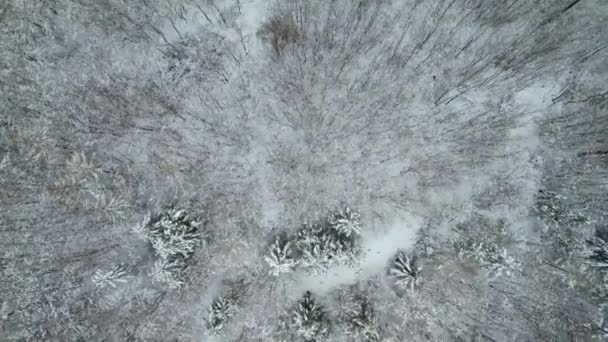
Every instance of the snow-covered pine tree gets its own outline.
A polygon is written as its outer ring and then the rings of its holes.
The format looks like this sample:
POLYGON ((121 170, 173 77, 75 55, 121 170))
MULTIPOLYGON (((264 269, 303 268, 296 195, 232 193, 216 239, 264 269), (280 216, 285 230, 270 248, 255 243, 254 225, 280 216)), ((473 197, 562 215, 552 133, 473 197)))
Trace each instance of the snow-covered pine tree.
POLYGON ((589 264, 593 267, 602 270, 608 270, 608 242, 599 237, 595 237, 587 241, 588 249, 585 253, 589 260, 589 264))
POLYGON ((339 235, 333 234, 329 232, 324 232, 319 236, 317 236, 316 243, 308 244, 305 249, 301 249, 301 258, 298 262, 309 272, 316 273, 325 272, 330 265, 339 264, 348 265, 353 263, 356 259, 358 248, 352 240, 339 235))
POLYGON ((187 263, 196 249, 200 244, 200 232, 201 222, 188 214, 185 210, 181 209, 170 208, 166 211, 153 218, 147 216, 143 223, 138 227, 137 231, 143 234, 153 247, 158 258, 155 264, 152 276, 156 279, 173 287, 178 287, 182 285, 182 271, 187 267, 187 263))
POLYGON ((233 307, 231 303, 226 297, 220 296, 213 301, 210 307, 206 324, 208 330, 213 334, 218 334, 222 332, 225 324, 228 320, 233 314, 233 307))
POLYGON ((318 223, 307 223, 303 225, 296 235, 295 240, 299 264, 309 272, 314 273, 320 273, 325 271, 333 264, 352 264, 359 252, 357 244, 358 236, 350 230, 351 234, 347 235, 339 230, 334 228, 329 221, 322 224, 318 223))
POLYGON ((201 222, 188 214, 185 210, 179 209, 171 208, 157 216, 155 219, 149 221, 148 226, 149 235, 152 237, 158 238, 166 240, 177 233, 184 234, 195 234, 199 229, 201 225, 201 222))
POLYGON ((351 207, 347 207, 342 210, 335 210, 331 212, 328 217, 328 220, 330 227, 339 233, 344 235, 348 237, 361 234, 361 215, 357 211, 350 208, 351 207))
POLYGON ((173 260, 160 259, 156 260, 152 269, 149 275, 156 281, 163 284, 167 287, 173 289, 177 289, 181 287, 184 282, 183 275, 183 271, 186 267, 184 261, 173 260))
MULTIPOLYGON (((359 234, 354 233, 357 229, 336 228, 355 224, 343 222, 336 218, 333 224, 325 220, 318 222, 308 222, 302 225, 293 237, 277 236, 264 257, 271 270, 271 274, 276 275, 291 272, 296 266, 300 266, 310 273, 320 273, 325 271, 333 264, 350 264, 354 262, 359 251, 357 243, 359 234), (349 234, 342 232, 349 230, 349 234)), ((359 216, 349 209, 347 216, 355 218, 359 216)))
POLYGON ((552 191, 540 190, 539 191, 536 197, 536 212, 542 217, 545 224, 551 226, 557 226, 562 224, 583 223, 588 223, 588 218, 581 214, 570 210, 567 206, 567 202, 568 198, 565 196, 552 191))
POLYGON ((317 236, 316 242, 306 245, 307 246, 301 250, 299 263, 308 273, 324 273, 332 262, 333 254, 331 243, 334 242, 325 235, 317 236))
POLYGON ((319 244, 319 239, 323 234, 323 228, 320 224, 307 222, 308 223, 303 224, 296 234, 295 239, 295 245, 297 249, 301 250, 305 250, 310 249, 319 244))
POLYGON ((389 274, 394 277, 398 284, 406 288, 413 289, 416 285, 418 281, 419 277, 419 273, 422 269, 422 266, 417 265, 416 258, 415 256, 410 256, 402 251, 398 251, 393 260, 389 269, 389 274))
POLYGON ((307 291, 299 301, 297 306, 293 312, 291 323, 291 327, 294 331, 294 334, 306 342, 317 342, 329 334, 330 328, 330 323, 325 312, 314 300, 311 292, 307 291))
POLYGON ((264 257, 270 268, 270 273, 275 276, 277 276, 283 273, 287 273, 292 272, 297 264, 293 257, 291 246, 292 243, 286 239, 282 239, 281 237, 276 237, 274 241, 271 245, 267 253, 264 257))
POLYGON ((509 276, 515 271, 521 270, 521 263, 504 247, 514 240, 506 221, 502 219, 494 220, 480 214, 476 214, 473 219, 465 223, 456 225, 454 231, 458 232, 458 237, 451 242, 459 258, 475 262, 486 271, 491 278, 495 278, 504 275, 509 276))
POLYGON ((365 299, 359 303, 356 311, 352 312, 352 316, 349 318, 348 322, 352 330, 353 335, 367 342, 378 342, 381 338, 378 329, 378 323, 375 309, 372 303, 365 299))
POLYGON ((125 278, 127 277, 127 269, 122 265, 115 265, 109 269, 105 270, 97 270, 91 279, 93 283, 99 290, 109 287, 116 288, 118 283, 123 283, 127 281, 125 278))

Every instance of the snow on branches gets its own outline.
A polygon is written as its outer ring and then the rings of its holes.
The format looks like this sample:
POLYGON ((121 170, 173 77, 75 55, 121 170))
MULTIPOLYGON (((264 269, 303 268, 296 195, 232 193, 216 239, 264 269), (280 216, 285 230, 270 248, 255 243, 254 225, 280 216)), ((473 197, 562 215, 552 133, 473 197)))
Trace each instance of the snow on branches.
POLYGON ((322 307, 317 304, 312 296, 311 292, 307 291, 299 301, 292 313, 291 322, 292 331, 295 331, 295 334, 305 342, 310 342, 321 341, 321 339, 329 334, 330 327, 330 323, 322 307))
POLYGON ((568 198, 565 196, 552 191, 540 190, 536 197, 536 211, 542 218, 545 224, 552 227, 564 224, 569 224, 588 223, 589 219, 580 213, 572 211, 568 207, 567 202, 568 198))
POLYGON ((220 334, 223 330, 226 322, 233 316, 234 310, 232 303, 225 297, 221 296, 213 301, 209 309, 208 316, 206 324, 208 330, 213 334, 220 334))
POLYGON ((350 207, 347 207, 343 210, 338 210, 334 211, 329 214, 328 221, 332 229, 349 238, 352 235, 359 235, 361 231, 361 218, 360 214, 356 211, 351 209, 350 207))
POLYGON ((595 237, 594 239, 590 239, 587 241, 588 245, 588 249, 585 254, 589 260, 588 263, 593 267, 602 270, 608 270, 608 242, 599 237, 595 237))
POLYGON ((91 279, 96 288, 100 290, 109 287, 116 288, 118 283, 124 283, 128 280, 124 279, 127 277, 127 271, 125 267, 121 265, 115 265, 107 270, 97 270, 91 279))
POLYGON ((338 264, 347 265, 353 264, 360 253, 359 242, 359 236, 361 229, 361 218, 359 212, 348 208, 331 212, 326 220, 303 224, 293 236, 275 240, 270 246, 265 259, 269 266, 273 275, 291 272, 298 265, 310 273, 321 273, 326 271, 330 266, 338 264))
POLYGON ((405 288, 414 289, 419 279, 419 273, 422 269, 423 266, 417 265, 417 260, 415 256, 410 256, 402 251, 398 251, 393 260, 389 268, 389 275, 391 275, 399 286, 405 288))
POLYGON ((349 329, 347 333, 360 339, 367 342, 379 342, 381 339, 378 327, 378 320, 374 304, 370 301, 364 298, 361 299, 356 302, 356 305, 347 317, 347 321, 349 329))
POLYGON ((585 259, 584 266, 580 269, 582 272, 582 276, 579 280, 595 297, 604 299, 608 297, 608 242, 603 237, 596 233, 596 235, 586 241, 580 254, 585 259))
POLYGON ((278 237, 276 237, 274 242, 270 246, 268 253, 264 258, 268 264, 271 270, 271 275, 277 276, 283 273, 288 273, 292 271, 295 267, 297 263, 293 258, 291 246, 291 242, 283 240, 278 237))
MULTIPOLYGON (((299 237, 306 236, 306 244, 296 239, 296 243, 300 248, 301 255, 300 265, 310 273, 318 273, 325 272, 331 265, 338 264, 347 264, 351 263, 356 259, 357 253, 357 246, 355 240, 331 230, 322 229, 314 233, 309 232, 304 234, 300 234, 299 237)), ((307 230, 310 228, 304 227, 303 230, 307 230)))
POLYGON ((184 210, 172 208, 152 218, 148 215, 142 224, 137 227, 136 231, 144 236, 150 243, 159 259, 155 263, 152 275, 153 278, 173 288, 178 288, 183 284, 182 275, 182 271, 187 267, 187 263, 200 243, 200 234, 199 229, 202 225, 200 221, 192 217, 184 210))
POLYGON ((480 266, 488 271, 491 278, 495 278, 503 275, 508 276, 521 269, 521 262, 512 256, 503 246, 507 244, 511 241, 511 234, 506 222, 503 220, 494 221, 480 215, 474 219, 467 223, 457 225, 455 229, 459 234, 458 238, 451 242, 456 251, 459 258, 475 261, 480 266))

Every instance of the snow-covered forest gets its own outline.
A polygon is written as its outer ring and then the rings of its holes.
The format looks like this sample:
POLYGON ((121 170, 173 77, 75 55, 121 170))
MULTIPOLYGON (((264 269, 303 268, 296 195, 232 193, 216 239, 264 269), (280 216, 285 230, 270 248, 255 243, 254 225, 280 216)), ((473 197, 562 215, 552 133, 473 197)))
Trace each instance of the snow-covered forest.
POLYGON ((0 341, 156 341, 263 342, 548 341, 608 341, 608 1, 593 0, 0 0, 0 341))

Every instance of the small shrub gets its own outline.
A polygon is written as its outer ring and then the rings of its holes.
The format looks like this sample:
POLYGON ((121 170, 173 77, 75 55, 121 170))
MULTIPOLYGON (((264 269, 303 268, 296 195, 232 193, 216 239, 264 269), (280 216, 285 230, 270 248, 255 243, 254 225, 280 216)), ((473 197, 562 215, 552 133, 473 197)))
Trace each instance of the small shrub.
POLYGON ((273 50, 277 55, 281 55, 282 53, 289 44, 294 44, 301 40, 303 36, 293 20, 286 16, 276 16, 271 18, 268 22, 263 25, 258 34, 262 39, 266 39, 270 41, 273 50))

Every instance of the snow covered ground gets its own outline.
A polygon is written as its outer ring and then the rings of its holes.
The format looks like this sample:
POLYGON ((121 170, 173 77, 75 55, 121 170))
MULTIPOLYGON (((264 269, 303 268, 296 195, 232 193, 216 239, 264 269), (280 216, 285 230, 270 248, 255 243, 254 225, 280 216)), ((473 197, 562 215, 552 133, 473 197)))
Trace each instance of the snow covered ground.
POLYGON ((29 2, 8 0, 0 4, 0 294, 0 341, 602 341, 607 336, 608 202, 608 84, 608 3, 600 0, 451 0, 273 1, 251 0, 116 0, 29 2))

